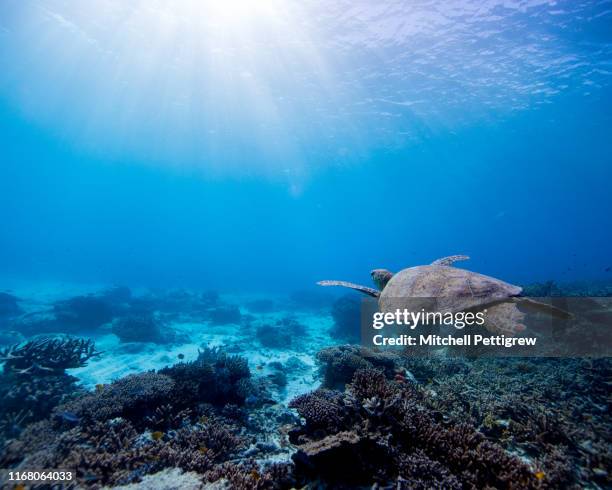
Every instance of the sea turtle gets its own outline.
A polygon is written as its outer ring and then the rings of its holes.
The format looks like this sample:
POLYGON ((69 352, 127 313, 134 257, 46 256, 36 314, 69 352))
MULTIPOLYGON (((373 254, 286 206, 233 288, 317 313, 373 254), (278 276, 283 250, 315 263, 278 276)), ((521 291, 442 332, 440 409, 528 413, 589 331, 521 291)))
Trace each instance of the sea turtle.
POLYGON ((406 268, 395 274, 385 269, 376 269, 371 272, 372 278, 378 289, 371 288, 343 281, 321 281, 316 284, 324 286, 340 286, 347 287, 377 298, 379 310, 385 313, 406 309, 416 312, 421 310, 441 312, 481 311, 486 310, 486 328, 493 333, 512 335, 525 329, 522 323, 525 315, 517 307, 517 303, 562 318, 570 318, 571 314, 553 306, 520 296, 522 288, 488 276, 452 266, 456 262, 470 259, 464 255, 454 255, 436 260, 430 264, 406 268))

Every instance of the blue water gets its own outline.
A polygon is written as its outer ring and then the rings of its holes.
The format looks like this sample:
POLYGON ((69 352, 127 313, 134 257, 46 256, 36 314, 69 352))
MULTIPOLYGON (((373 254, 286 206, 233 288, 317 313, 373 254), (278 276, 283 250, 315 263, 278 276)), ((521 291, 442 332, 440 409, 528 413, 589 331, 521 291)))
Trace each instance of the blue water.
POLYGON ((0 4, 0 272, 3 279, 48 280, 137 286, 214 288, 224 291, 289 291, 312 286, 317 279, 345 279, 369 284, 368 270, 378 266, 395 270, 456 253, 470 254, 469 268, 518 283, 546 280, 609 279, 611 260, 612 94, 612 4, 608 2, 428 2, 302 1, 250 3, 89 1, 85 2, 10 0, 0 4))

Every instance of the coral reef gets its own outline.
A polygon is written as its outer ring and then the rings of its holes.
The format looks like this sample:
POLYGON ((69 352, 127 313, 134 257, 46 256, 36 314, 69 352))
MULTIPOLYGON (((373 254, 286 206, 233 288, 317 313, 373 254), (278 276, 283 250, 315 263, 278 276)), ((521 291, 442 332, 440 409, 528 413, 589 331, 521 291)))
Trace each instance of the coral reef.
POLYGON ((248 403, 248 397, 257 392, 257 387, 250 383, 250 372, 245 359, 226 354, 218 349, 205 348, 193 363, 181 363, 158 372, 149 372, 127 376, 108 385, 98 386, 94 392, 76 396, 56 407, 51 418, 31 424, 17 436, 7 441, 0 455, 0 468, 76 468, 76 481, 80 486, 99 488, 106 485, 131 485, 141 481, 152 482, 157 478, 148 476, 170 469, 178 469, 191 475, 190 481, 215 482, 235 488, 290 488, 293 484, 290 465, 260 464, 250 459, 232 462, 252 444, 254 454, 277 453, 280 449, 276 444, 262 442, 268 439, 271 424, 279 424, 267 409, 258 409, 249 403, 250 414, 247 418, 244 409, 226 400, 248 403), (207 404, 210 399, 218 405, 207 404))
POLYGON ((149 313, 138 315, 129 315, 118 319, 112 324, 111 332, 119 338, 121 342, 149 342, 159 344, 167 344, 189 340, 178 334, 172 329, 166 325, 157 317, 149 313))
POLYGON ((275 349, 286 348, 292 345, 292 335, 288 331, 281 327, 268 325, 259 325, 255 331, 255 337, 262 346, 275 349))
POLYGON ((552 280, 541 283, 537 283, 527 284, 523 286, 523 295, 533 297, 608 297, 612 296, 612 284, 608 281, 579 281, 558 283, 552 280))
MULTIPOLYGON (((122 356, 134 347, 154 354, 162 366, 178 356, 179 363, 158 370, 129 375, 86 392, 68 372, 99 356, 92 341, 66 338, 31 339, 0 351, 4 366, 0 378, 0 469, 77 468, 77 487, 168 488, 229 488, 244 489, 343 488, 459 489, 494 488, 498 489, 607 488, 612 486, 612 434, 609 426, 611 361, 607 359, 464 359, 444 357, 418 358, 351 345, 322 348, 316 356, 322 385, 319 389, 300 395, 314 381, 311 358, 327 338, 303 311, 259 316, 270 304, 252 304, 247 315, 229 306, 241 327, 226 329, 238 332, 224 349, 203 347, 193 361, 195 347, 172 351, 164 346, 143 345, 140 341, 166 342, 172 319, 186 320, 198 326, 229 307, 214 293, 195 293, 182 290, 153 292, 140 297, 123 287, 87 296, 108 304, 113 320, 105 324, 127 344, 103 341, 122 356), (252 373, 245 358, 234 354, 250 350, 243 343, 254 339, 276 351, 260 350, 252 373), (294 397, 288 405, 271 400, 271 394, 294 397)), ((53 311, 21 315, 18 324, 62 329, 53 311)), ((349 305, 337 307, 338 318, 348 318, 349 305)))
MULTIPOLYGON (((23 427, 27 423, 47 417, 54 408, 71 396, 81 391, 76 385, 77 379, 66 374, 61 375, 41 376, 24 376, 4 375, 0 376, 0 395, 2 402, 0 409, 0 417, 5 421, 20 413, 24 416, 18 426, 23 427)), ((19 432, 12 421, 11 433, 19 432)))
POLYGON ((149 413, 153 414, 156 408, 171 400, 170 396, 175 385, 173 379, 168 376, 152 372, 146 372, 127 376, 107 385, 99 386, 95 392, 75 399, 57 407, 55 411, 55 418, 61 422, 62 414, 74 414, 75 419, 87 421, 103 421, 118 417, 122 417, 137 424, 144 423, 143 419, 149 413))
POLYGON ((276 321, 274 325, 267 324, 259 325, 255 331, 255 337, 262 346, 277 349, 287 348, 295 344, 302 337, 306 336, 306 327, 294 317, 285 317, 276 321))
POLYGON ((12 346, 0 351, 0 360, 3 364, 3 370, 5 374, 11 373, 22 375, 62 375, 66 369, 81 367, 86 365, 88 360, 99 355, 95 348, 93 341, 84 339, 60 338, 41 338, 12 346))
POLYGON ((241 405, 250 397, 258 398, 258 388, 251 382, 249 368, 245 359, 238 356, 229 355, 217 348, 204 348, 194 362, 176 364, 171 367, 158 371, 172 378, 176 383, 176 393, 184 404, 200 402, 210 403, 220 406, 230 403, 241 405))
POLYGON ((135 315, 142 314, 150 314, 155 313, 165 318, 174 320, 179 319, 203 321, 208 318, 210 310, 219 305, 219 294, 215 291, 210 291, 202 293, 191 292, 183 289, 176 290, 159 290, 151 292, 146 295, 134 298, 130 302, 130 313, 135 315))
POLYGON ((53 310, 57 322, 63 327, 65 331, 77 329, 81 331, 86 330, 93 330, 111 321, 113 317, 113 313, 111 308, 108 303, 99 297, 91 296, 77 296, 72 298, 54 303, 53 310))
POLYGON ((470 426, 463 424, 447 425, 423 403, 421 394, 409 384, 387 380, 382 370, 366 368, 355 372, 352 382, 344 393, 334 394, 315 392, 302 396, 291 403, 307 423, 292 433, 292 440, 298 444, 298 451, 294 456, 297 473, 312 478, 322 478, 332 485, 398 485, 415 480, 419 488, 427 488, 427 482, 435 478, 439 488, 537 488, 538 481, 529 467, 470 426))
MULTIPOLYGON (((450 421, 464 421, 478 428, 482 433, 533 462, 542 472, 541 486, 549 488, 569 487, 582 488, 592 482, 608 487, 612 481, 612 435, 609 422, 609 381, 612 377, 612 361, 608 359, 583 360, 577 359, 482 359, 462 362, 463 369, 440 370, 422 389, 425 403, 434 411, 441 413, 450 421)), ((438 363, 455 365, 457 361, 443 359, 438 363)))
POLYGON ((211 482, 218 482, 222 488, 228 488, 234 490, 261 490, 266 489, 275 490, 296 488, 296 482, 291 464, 283 463, 273 463, 262 468, 256 463, 252 461, 244 461, 238 464, 230 462, 218 466, 205 474, 205 479, 211 482))
POLYGON ((383 369, 386 374, 389 378, 393 378, 403 361, 399 355, 389 352, 378 352, 364 347, 349 345, 344 345, 325 348, 318 352, 317 359, 320 364, 323 377, 323 386, 329 388, 338 388, 343 389, 345 384, 351 381, 355 372, 360 369, 377 367, 383 369))
POLYGON ((22 437, 9 443, 1 461, 3 465, 19 463, 33 467, 56 468, 64 467, 75 468, 77 481, 86 486, 127 484, 139 481, 143 476, 168 468, 179 468, 183 470, 204 473, 225 460, 242 447, 242 440, 235 436, 222 420, 211 420, 206 423, 199 422, 194 425, 163 434, 162 438, 146 437, 146 433, 139 432, 128 420, 114 419, 93 423, 81 424, 68 430, 58 431, 43 422, 36 426, 37 432, 25 431, 22 437))
POLYGON ((352 404, 347 402, 342 393, 335 391, 322 388, 310 393, 299 396, 291 401, 289 407, 297 409, 298 414, 305 419, 306 424, 305 428, 308 433, 315 433, 320 430, 323 431, 333 431, 350 426, 350 420, 352 417, 352 404))
POLYGON ((335 485, 396 484, 403 488, 431 488, 435 482, 441 488, 480 488, 487 485, 496 488, 582 488, 595 485, 610 487, 612 471, 612 434, 609 427, 609 381, 612 377, 612 362, 608 359, 503 359, 405 358, 394 364, 407 374, 391 376, 391 366, 369 366, 354 345, 321 350, 319 357, 323 364, 324 386, 331 380, 344 380, 351 371, 354 376, 345 393, 320 390, 296 398, 291 404, 304 420, 304 425, 290 433, 300 450, 295 457, 300 476, 308 478, 323 475, 323 479, 335 485), (348 481, 344 475, 343 462, 347 464, 348 481))
POLYGON ((3 401, 0 405, 0 441, 6 438, 16 437, 27 424, 45 418, 58 405, 82 390, 76 386, 77 379, 65 373, 66 369, 83 366, 91 358, 99 355, 92 341, 81 339, 51 339, 47 338, 32 341, 7 348, 0 355, 4 364, 0 380, 0 397, 3 401))

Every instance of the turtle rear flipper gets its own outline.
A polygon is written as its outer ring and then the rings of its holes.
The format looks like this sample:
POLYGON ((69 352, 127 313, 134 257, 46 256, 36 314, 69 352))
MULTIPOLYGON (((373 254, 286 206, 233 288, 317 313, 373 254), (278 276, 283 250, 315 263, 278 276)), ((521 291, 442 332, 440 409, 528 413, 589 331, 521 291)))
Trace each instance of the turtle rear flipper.
POLYGON ((344 281, 328 280, 324 280, 316 283, 321 286, 339 286, 348 288, 353 289, 373 297, 379 297, 380 293, 378 290, 360 285, 344 281))
POLYGON ((527 297, 515 297, 514 300, 522 306, 540 312, 548 314, 556 318, 565 319, 573 319, 574 315, 567 311, 547 303, 537 301, 527 297))
POLYGON ((436 260, 431 263, 431 265, 450 266, 452 266, 454 262, 459 261, 469 260, 470 258, 469 256, 465 255, 454 255, 452 256, 444 257, 436 260))

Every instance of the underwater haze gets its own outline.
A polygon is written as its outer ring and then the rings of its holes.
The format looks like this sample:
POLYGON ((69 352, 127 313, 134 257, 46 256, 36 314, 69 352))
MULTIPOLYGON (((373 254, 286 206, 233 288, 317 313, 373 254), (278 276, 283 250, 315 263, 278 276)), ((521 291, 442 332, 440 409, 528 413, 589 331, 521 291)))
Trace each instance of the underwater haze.
POLYGON ((609 2, 571 1, 404 2, 290 1, 162 2, 7 0, 0 7, 0 217, 0 274, 7 281, 61 281, 155 287, 190 287, 237 291, 286 291, 311 287, 317 279, 339 277, 367 284, 372 267, 399 269, 456 253, 469 254, 471 268, 515 282, 609 279, 610 274, 612 145, 611 128, 612 21, 609 2))

